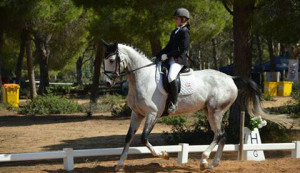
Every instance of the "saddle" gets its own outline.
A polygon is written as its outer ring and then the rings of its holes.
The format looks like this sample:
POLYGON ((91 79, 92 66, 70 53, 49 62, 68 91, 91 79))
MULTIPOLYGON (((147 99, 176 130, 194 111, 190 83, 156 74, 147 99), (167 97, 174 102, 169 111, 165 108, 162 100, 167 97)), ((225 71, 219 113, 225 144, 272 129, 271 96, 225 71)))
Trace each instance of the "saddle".
MULTIPOLYGON (((168 95, 167 99, 166 104, 163 115, 161 116, 168 116, 169 114, 167 110, 168 110, 168 106, 170 103, 171 98, 170 97, 170 85, 168 81, 169 65, 163 64, 161 66, 162 82, 164 90, 166 91, 168 95)), ((177 76, 176 81, 176 82, 178 86, 178 93, 182 95, 189 95, 189 93, 184 92, 185 91, 187 91, 183 88, 187 85, 182 86, 183 83, 185 84, 185 82, 181 82, 181 76, 188 76, 192 75, 192 71, 191 69, 187 67, 183 67, 177 76), (182 94, 181 92, 182 90, 183 92, 182 94)), ((189 86, 190 87, 191 87, 190 83, 189 86)))
MULTIPOLYGON (((169 65, 162 65, 161 71, 163 75, 163 86, 167 93, 169 94, 170 92, 170 85, 168 81, 169 65)), ((181 87, 181 83, 180 74, 184 73, 188 73, 190 72, 190 68, 184 66, 181 70, 177 76, 176 81, 177 85, 179 86, 178 89, 178 93, 180 93, 181 87)))

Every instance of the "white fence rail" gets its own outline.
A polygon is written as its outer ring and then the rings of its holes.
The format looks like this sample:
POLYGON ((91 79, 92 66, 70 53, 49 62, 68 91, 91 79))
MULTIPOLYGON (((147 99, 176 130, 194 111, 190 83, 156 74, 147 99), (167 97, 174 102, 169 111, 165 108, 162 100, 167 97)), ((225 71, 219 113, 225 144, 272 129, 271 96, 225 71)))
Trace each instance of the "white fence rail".
MULTIPOLYGON (((8 154, 0 154, 0 162, 24 161, 33 160, 63 159, 64 165, 64 170, 74 170, 74 158, 77 157, 105 156, 120 155, 123 149, 124 148, 116 148, 96 149, 74 150, 71 148, 65 148, 61 151, 47 152, 30 153, 8 154)), ((243 151, 262 150, 290 150, 292 158, 300 158, 300 141, 294 141, 291 143, 277 143, 255 144, 245 144, 243 151)), ((188 163, 188 153, 203 152, 209 145, 191 145, 183 143, 184 144, 165 146, 158 146, 154 148, 161 151, 165 151, 169 153, 178 153, 178 164, 188 163)), ((145 147, 130 147, 129 154, 148 154, 151 152, 145 147)), ((224 146, 224 152, 235 152, 239 151, 239 144, 229 144, 224 146)), ((217 151, 217 146, 216 146, 213 151, 217 151)))

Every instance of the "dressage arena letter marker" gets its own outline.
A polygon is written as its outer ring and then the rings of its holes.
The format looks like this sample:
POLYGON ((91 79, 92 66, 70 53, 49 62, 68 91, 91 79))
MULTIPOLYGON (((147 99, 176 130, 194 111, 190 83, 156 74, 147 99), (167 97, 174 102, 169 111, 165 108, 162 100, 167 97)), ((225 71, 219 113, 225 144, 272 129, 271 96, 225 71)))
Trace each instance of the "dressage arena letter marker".
MULTIPOLYGON (((255 128, 252 132, 249 128, 245 127, 244 126, 245 136, 245 144, 261 144, 261 140, 259 132, 257 128, 255 128)), ((265 160, 264 152, 261 150, 259 151, 255 150, 253 151, 244 151, 244 160, 249 160, 260 161, 265 160)))

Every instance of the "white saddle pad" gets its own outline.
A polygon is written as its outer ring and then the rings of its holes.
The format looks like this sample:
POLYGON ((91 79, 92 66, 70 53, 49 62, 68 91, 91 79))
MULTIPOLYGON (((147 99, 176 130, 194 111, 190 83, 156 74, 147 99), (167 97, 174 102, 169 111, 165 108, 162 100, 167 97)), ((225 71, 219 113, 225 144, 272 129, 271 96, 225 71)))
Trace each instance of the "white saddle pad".
MULTIPOLYGON (((195 79, 193 74, 193 70, 191 69, 190 68, 190 72, 186 73, 181 73, 180 76, 181 83, 181 87, 180 91, 179 96, 182 95, 190 95, 194 93, 195 79)), ((158 86, 158 87, 162 94, 167 95, 169 94, 165 91, 163 84, 163 74, 161 71, 161 63, 159 63, 157 64, 156 73, 156 82, 158 86)))

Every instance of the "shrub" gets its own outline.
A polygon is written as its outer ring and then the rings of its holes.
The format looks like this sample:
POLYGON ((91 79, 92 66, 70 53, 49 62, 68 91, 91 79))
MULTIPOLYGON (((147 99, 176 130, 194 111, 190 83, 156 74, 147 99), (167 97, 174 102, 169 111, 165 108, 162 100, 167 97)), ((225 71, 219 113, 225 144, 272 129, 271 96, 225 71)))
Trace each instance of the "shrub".
POLYGON ((269 111, 274 114, 288 114, 293 118, 300 118, 300 104, 296 104, 294 105, 287 105, 276 107, 274 107, 268 108, 269 111))
POLYGON ((177 125, 181 126, 185 124, 187 120, 185 116, 179 115, 177 116, 173 116, 161 117, 158 121, 158 123, 164 123, 168 125, 177 125))
POLYGON ((195 123, 191 125, 187 125, 181 118, 177 118, 172 125, 172 129, 171 131, 172 133, 165 132, 163 136, 165 137, 166 142, 170 143, 171 144, 177 144, 181 142, 186 142, 192 144, 208 144, 212 141, 213 137, 213 133, 210 129, 210 127, 205 114, 201 111, 197 111, 193 116, 197 117, 195 123))
POLYGON ((295 99, 298 104, 300 104, 300 82, 295 88, 292 93, 291 96, 295 99))
POLYGON ((83 112, 83 107, 72 101, 66 98, 65 98, 59 96, 47 95, 45 96, 39 96, 31 100, 26 102, 25 106, 24 106, 19 109, 19 113, 27 115, 32 115, 41 114, 45 115, 46 114, 61 114, 77 112, 83 112))
MULTIPOLYGON (((119 113, 124 114, 124 113, 125 112, 121 112, 124 104, 125 104, 125 99, 123 96, 119 95, 111 95, 107 94, 100 97, 99 96, 99 100, 98 104, 92 104, 88 103, 84 105, 87 109, 88 111, 89 109, 88 114, 96 113, 96 112, 100 113, 105 112, 111 112, 113 116, 118 116, 119 113)), ((129 109, 129 115, 127 116, 130 116, 130 111, 129 109)), ((124 107, 124 109, 123 111, 126 109, 124 107)))
MULTIPOLYGON (((189 125, 185 123, 181 123, 181 120, 166 120, 167 122, 171 121, 172 123, 175 122, 172 126, 171 133, 165 132, 163 136, 168 144, 176 144, 180 143, 185 142, 192 144, 209 144, 212 142, 214 134, 212 132, 206 116, 201 110, 193 114, 196 118, 195 124, 189 125)), ((260 129, 261 133, 262 142, 284 142, 291 141, 288 134, 288 130, 272 122, 268 122, 267 126, 260 129)), ((239 127, 235 128, 229 128, 227 120, 229 113, 228 111, 224 116, 223 121, 227 135, 227 143, 237 143, 239 136, 239 127)))
POLYGON ((60 94, 58 95, 65 94, 70 94, 72 89, 73 89, 73 87, 69 85, 52 85, 48 87, 47 88, 47 93, 60 94))
POLYGON ((126 103, 122 105, 117 105, 112 108, 111 113, 113 116, 119 116, 130 117, 131 115, 132 110, 128 107, 127 103, 126 103))
POLYGON ((101 96, 101 100, 100 104, 106 105, 110 107, 111 110, 114 106, 116 106, 122 104, 126 103, 125 102, 125 99, 120 95, 107 95, 109 94, 105 95, 102 98, 101 96))
POLYGON ((273 97, 269 94, 268 93, 264 93, 263 95, 262 93, 262 99, 266 101, 275 101, 273 97))
POLYGON ((268 124, 264 127, 260 129, 259 129, 262 142, 267 143, 285 142, 289 142, 291 141, 289 136, 288 134, 288 130, 283 127, 279 126, 279 125, 272 122, 268 121, 268 124))

